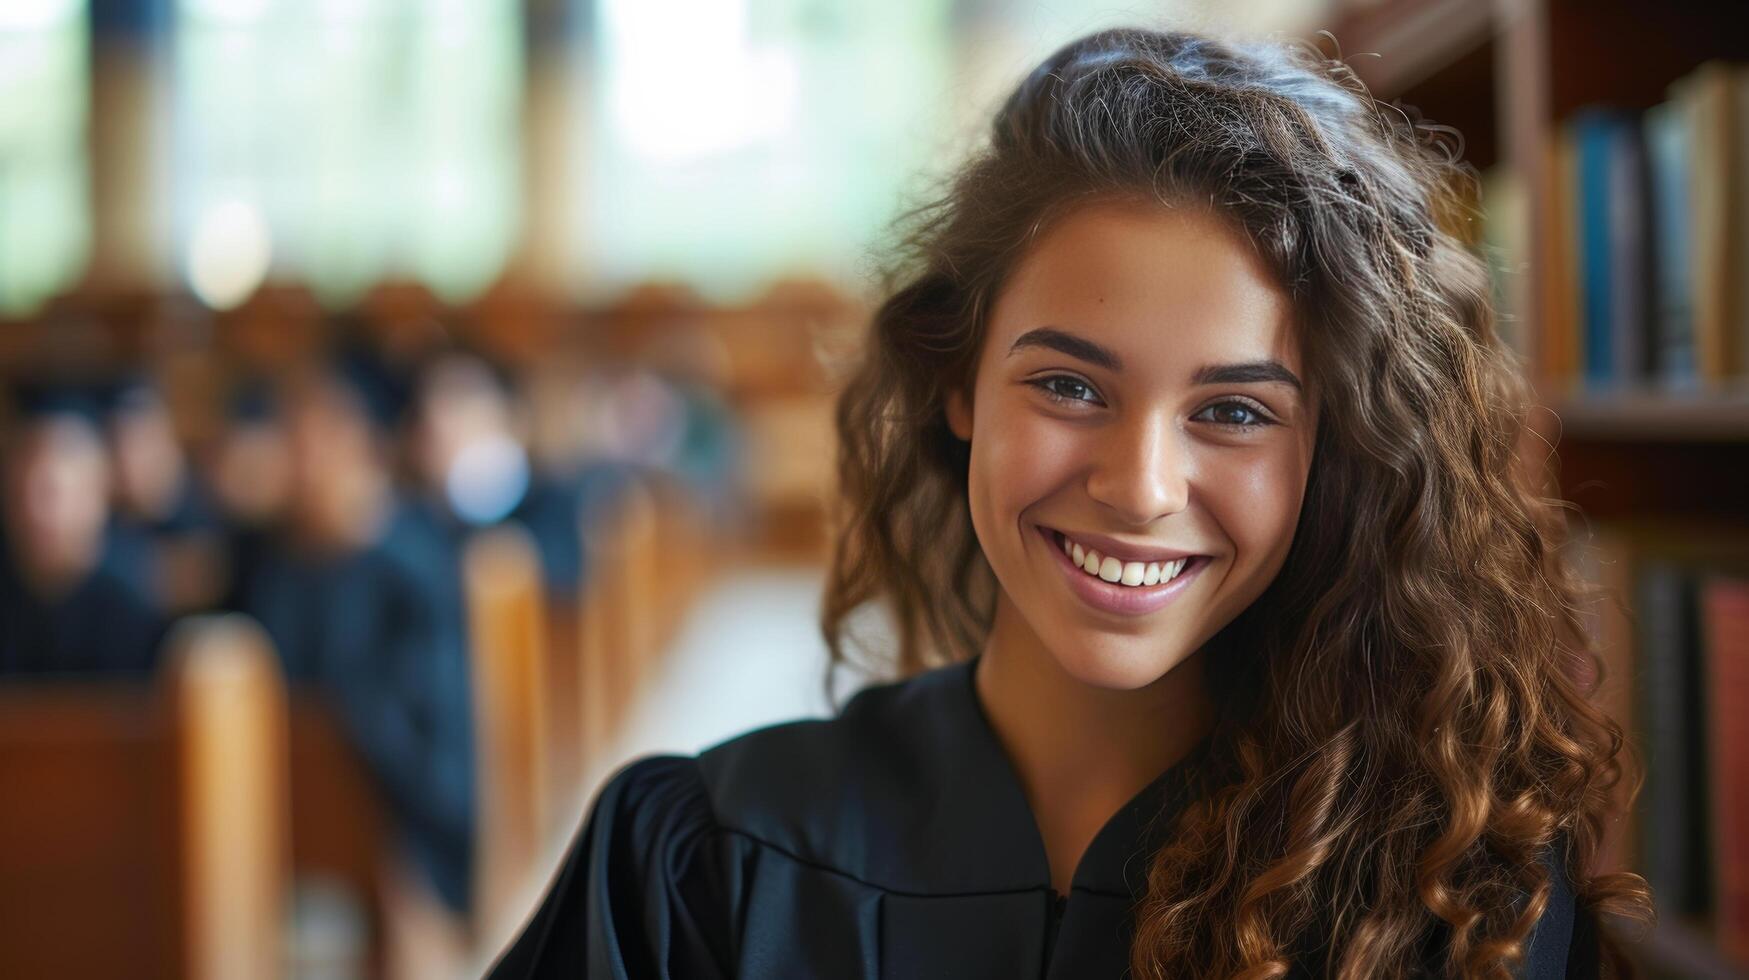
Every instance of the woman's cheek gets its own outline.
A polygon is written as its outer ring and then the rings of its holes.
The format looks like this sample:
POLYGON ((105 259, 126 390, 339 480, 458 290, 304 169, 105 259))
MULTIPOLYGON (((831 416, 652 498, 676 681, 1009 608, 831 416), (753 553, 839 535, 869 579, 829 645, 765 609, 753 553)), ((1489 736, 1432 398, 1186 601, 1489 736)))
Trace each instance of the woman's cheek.
POLYGON ((1034 441, 1043 436, 1042 427, 1029 418, 1016 415, 1011 411, 1002 411, 981 417, 972 444, 972 465, 983 468, 983 476, 1006 485, 1013 479, 1025 478, 1025 471, 1042 461, 1034 441))
POLYGON ((999 471, 1004 479, 1011 479, 1018 485, 1034 486, 1054 484, 1073 469, 1080 454, 1082 437, 1073 425, 1036 413, 1018 412, 1007 420, 1004 443, 1006 452, 1005 469, 999 471))
POLYGON ((1303 494, 1304 475, 1298 454, 1285 452, 1220 454, 1210 465, 1208 487, 1215 492, 1205 494, 1204 500, 1237 549, 1236 562, 1240 567, 1279 564, 1289 550, 1303 494))

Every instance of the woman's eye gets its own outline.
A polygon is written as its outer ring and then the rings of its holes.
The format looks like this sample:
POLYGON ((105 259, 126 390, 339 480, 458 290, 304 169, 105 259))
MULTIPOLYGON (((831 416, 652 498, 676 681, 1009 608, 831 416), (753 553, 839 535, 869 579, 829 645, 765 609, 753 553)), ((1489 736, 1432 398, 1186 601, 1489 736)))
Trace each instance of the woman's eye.
MULTIPOLYGON (((1211 404, 1197 413, 1193 418, 1202 419, 1235 431, 1255 430, 1278 423, 1260 406, 1247 400, 1229 399, 1211 404)), ((1052 375, 1027 382, 1043 391, 1048 398, 1059 403, 1100 404, 1097 393, 1088 383, 1068 375, 1052 375)))
POLYGON ((1070 376, 1055 375, 1029 381, 1054 401, 1065 403, 1076 402, 1097 403, 1097 395, 1088 384, 1070 376))
POLYGON ((1228 400, 1212 404, 1199 412, 1196 418, 1214 414, 1206 420, 1234 429, 1252 429, 1274 424, 1274 420, 1265 415, 1259 408, 1246 401, 1228 400))

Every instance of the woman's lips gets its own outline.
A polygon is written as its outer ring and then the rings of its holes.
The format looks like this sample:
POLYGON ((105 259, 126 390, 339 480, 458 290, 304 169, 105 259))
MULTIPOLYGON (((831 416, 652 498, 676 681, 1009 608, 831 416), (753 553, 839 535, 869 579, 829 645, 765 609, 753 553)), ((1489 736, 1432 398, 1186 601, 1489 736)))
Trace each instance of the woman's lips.
POLYGON ((1190 559, 1182 571, 1170 581, 1151 586, 1128 586, 1107 582, 1082 570, 1062 548, 1057 532, 1041 525, 1035 526, 1071 590, 1086 604, 1097 610, 1116 615, 1137 616, 1155 612, 1170 603, 1196 579, 1210 560, 1209 556, 1198 555, 1190 559))

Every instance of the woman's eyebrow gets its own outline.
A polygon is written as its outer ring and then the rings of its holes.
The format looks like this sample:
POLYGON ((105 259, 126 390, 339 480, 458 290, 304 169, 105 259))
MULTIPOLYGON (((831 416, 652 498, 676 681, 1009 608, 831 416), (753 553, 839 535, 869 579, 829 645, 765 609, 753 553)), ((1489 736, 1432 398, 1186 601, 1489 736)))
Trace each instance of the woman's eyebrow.
MULTIPOLYGON (((1097 343, 1057 328, 1041 327, 1026 332, 1014 341, 1008 352, 1010 356, 1027 347, 1045 347, 1076 358, 1115 373, 1122 373, 1122 358, 1111 350, 1097 343)), ((1303 390, 1300 379, 1280 362, 1271 358, 1244 362, 1204 365, 1191 376, 1194 384, 1282 383, 1298 391, 1303 390)))
POLYGON ((1198 369, 1191 378, 1194 384, 1282 383, 1291 386, 1297 391, 1303 390, 1303 386, 1296 375, 1279 362, 1271 359, 1263 359, 1249 362, 1206 365, 1198 369))
POLYGON ((1122 372, 1122 360, 1115 352, 1094 342, 1059 329, 1050 327, 1042 327, 1028 331, 1015 340, 1009 349, 1008 356, 1012 356, 1023 348, 1038 346, 1055 350, 1115 373, 1122 372))

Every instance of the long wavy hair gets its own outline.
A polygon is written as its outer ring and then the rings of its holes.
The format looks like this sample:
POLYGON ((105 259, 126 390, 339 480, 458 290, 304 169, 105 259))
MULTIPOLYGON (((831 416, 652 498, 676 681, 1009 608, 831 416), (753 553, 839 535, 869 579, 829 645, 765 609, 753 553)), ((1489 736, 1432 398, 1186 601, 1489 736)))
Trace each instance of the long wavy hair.
MULTIPOLYGON (((969 383, 996 294, 1041 229, 1073 208, 1101 198, 1213 205, 1262 255, 1296 305, 1305 360, 1324 404, 1302 514, 1286 564, 1263 595, 1213 639, 1208 681, 1219 715, 1199 793, 1152 860, 1130 955, 1134 977, 1283 977, 1298 963, 1344 978, 1409 976, 1439 947, 1449 975, 1505 977, 1518 963, 1551 891, 1550 850, 1566 861, 1581 913, 1651 920, 1650 892, 1637 874, 1594 872, 1619 789, 1637 793, 1639 769, 1620 727, 1592 702, 1604 668, 1583 627, 1588 590, 1564 557, 1565 504, 1544 494, 1518 452, 1532 398, 1518 359, 1496 334, 1487 267, 1450 228, 1473 217, 1460 190, 1476 178, 1439 128, 1375 100, 1341 60, 1299 42, 1223 40, 1183 33, 1121 28, 1067 44, 1030 73, 999 110, 987 140, 934 200, 908 212, 882 282, 883 296, 836 405, 838 487, 831 566, 821 619, 833 663, 902 676, 977 654, 991 625, 998 585, 971 529, 967 447, 946 426, 944 396, 969 383), (898 649, 872 653, 852 632, 854 613, 869 602, 886 605, 898 649)), ((1603 920, 1605 963, 1630 976, 1633 968, 1603 920)))

